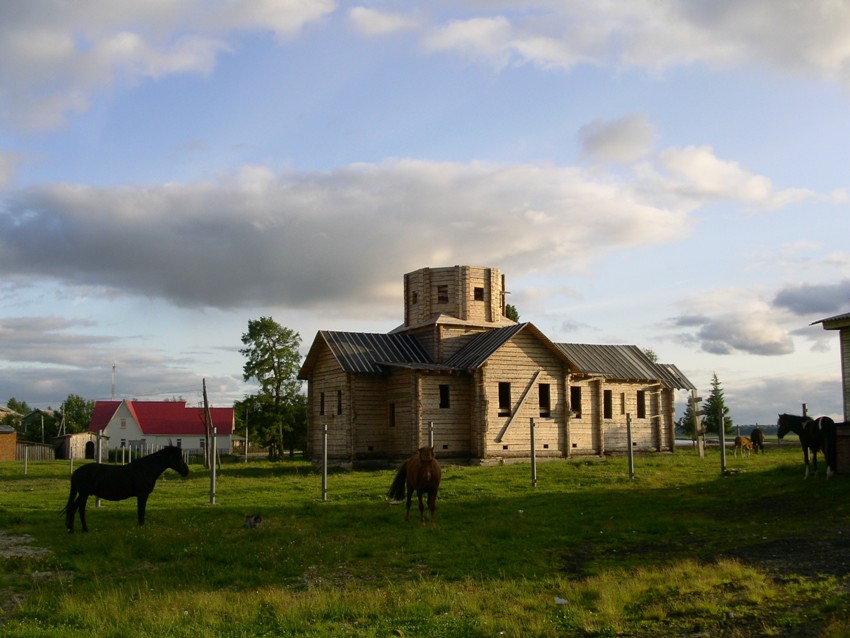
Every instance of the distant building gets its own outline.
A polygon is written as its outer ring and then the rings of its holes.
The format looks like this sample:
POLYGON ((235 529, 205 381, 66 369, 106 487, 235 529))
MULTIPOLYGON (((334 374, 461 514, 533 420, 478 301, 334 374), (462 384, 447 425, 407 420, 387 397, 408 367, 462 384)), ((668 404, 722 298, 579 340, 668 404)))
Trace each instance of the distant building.
POLYGON ((631 419, 634 450, 674 451, 674 394, 677 389, 695 389, 674 365, 655 364, 640 348, 630 345, 555 344, 531 323, 516 323, 505 316, 505 279, 498 269, 466 266, 421 269, 404 275, 404 324, 387 334, 320 331, 315 337, 298 377, 308 382, 309 444, 314 460, 322 453, 324 426, 328 429, 328 459, 348 465, 407 456, 433 436, 438 457, 486 461, 530 457, 532 419, 536 455, 554 457, 627 451, 627 419, 631 419))
POLYGON ((16 458, 16 454, 17 432, 14 427, 7 425, 0 424, 0 461, 14 461, 16 458))
MULTIPOLYGON (((191 450, 202 450, 205 445, 205 410, 201 407, 187 407, 184 401, 96 401, 88 431, 92 433, 99 433, 106 437, 105 449, 131 448, 135 450, 156 450, 169 444, 191 450)), ((216 429, 217 447, 220 453, 231 453, 233 445, 234 408, 210 408, 211 418, 216 429)))

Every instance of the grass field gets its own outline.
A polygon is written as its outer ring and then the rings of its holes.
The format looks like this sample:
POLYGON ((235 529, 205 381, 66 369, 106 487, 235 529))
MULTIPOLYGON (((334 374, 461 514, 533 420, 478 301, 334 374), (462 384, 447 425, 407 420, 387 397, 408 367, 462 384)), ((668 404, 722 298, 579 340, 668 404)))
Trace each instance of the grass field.
POLYGON ((30 463, 25 477, 22 463, 0 463, 0 637, 230 636, 845 636, 850 634, 850 477, 803 479, 801 454, 795 442, 750 458, 727 457, 728 475, 721 474, 717 449, 701 460, 690 450, 635 458, 635 479, 629 479, 627 459, 614 456, 538 463, 538 486, 532 488, 529 463, 477 468, 445 464, 435 527, 403 522, 404 509, 385 500, 393 470, 330 472, 328 502, 321 501, 321 475, 306 462, 227 464, 218 472, 216 505, 209 505, 209 475, 198 465, 186 480, 168 470, 150 498, 145 528, 135 526, 135 499, 88 508, 89 533, 66 534, 61 513, 68 491, 69 462, 30 463), (246 515, 262 515, 259 528, 245 528, 246 515))

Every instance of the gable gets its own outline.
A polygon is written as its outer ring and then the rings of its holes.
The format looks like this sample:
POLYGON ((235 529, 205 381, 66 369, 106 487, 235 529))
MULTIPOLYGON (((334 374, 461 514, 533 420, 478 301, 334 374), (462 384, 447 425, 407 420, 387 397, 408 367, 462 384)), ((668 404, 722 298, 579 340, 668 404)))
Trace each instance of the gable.
MULTIPOLYGON (((186 407, 185 402, 179 401, 100 401, 96 402, 89 428, 90 432, 102 431, 110 422, 122 404, 124 404, 144 435, 156 436, 205 435, 205 412, 203 407, 186 407)), ((233 408, 210 408, 211 419, 219 435, 231 435, 233 430, 233 408)))

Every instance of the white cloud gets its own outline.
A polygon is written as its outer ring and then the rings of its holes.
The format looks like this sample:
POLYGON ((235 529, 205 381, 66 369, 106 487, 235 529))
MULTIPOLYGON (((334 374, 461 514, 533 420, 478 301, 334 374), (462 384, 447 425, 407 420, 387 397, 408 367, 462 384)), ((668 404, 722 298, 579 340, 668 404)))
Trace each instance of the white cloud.
POLYGON ((348 13, 349 20, 356 30, 363 35, 371 37, 391 34, 412 29, 417 26, 417 22, 414 18, 398 13, 377 10, 364 7, 354 7, 348 13))
POLYGON ((661 179, 666 182, 666 188, 684 197, 704 201, 723 199, 735 200, 759 208, 778 208, 814 196, 811 191, 800 189, 777 190, 769 178, 747 172, 736 162, 718 158, 709 146, 689 146, 684 148, 669 148, 661 152, 658 157, 658 164, 664 175, 661 179))
POLYGON ((145 78, 158 78, 178 73, 210 73, 215 65, 217 56, 231 47, 224 38, 235 31, 246 30, 272 31, 280 39, 292 37, 308 23, 320 19, 336 8, 333 0, 237 0, 210 4, 201 0, 177 0, 173 2, 118 3, 105 0, 60 4, 39 0, 23 3, 0 3, 0 112, 5 111, 6 124, 21 130, 41 130, 61 127, 66 118, 86 111, 95 92, 108 89, 119 80, 131 84, 145 78))
POLYGON ((439 246, 441 263, 494 263, 518 273, 533 263, 579 271, 615 248, 671 241, 687 232, 685 214, 653 205, 619 180, 595 177, 577 168, 542 165, 459 164, 398 160, 372 164, 356 164, 328 173, 274 173, 263 167, 246 167, 213 183, 172 184, 148 188, 133 187, 99 188, 68 184, 37 187, 13 194, 0 213, 0 267, 10 281, 60 281, 65 284, 115 287, 134 294, 165 298, 180 306, 238 307, 271 299, 300 308, 356 298, 362 303, 388 283, 396 284, 395 270, 435 263, 434 248, 439 246), (335 274, 344 271, 359 282, 355 288, 335 274), (391 273, 381 266, 388 262, 399 265, 391 273))

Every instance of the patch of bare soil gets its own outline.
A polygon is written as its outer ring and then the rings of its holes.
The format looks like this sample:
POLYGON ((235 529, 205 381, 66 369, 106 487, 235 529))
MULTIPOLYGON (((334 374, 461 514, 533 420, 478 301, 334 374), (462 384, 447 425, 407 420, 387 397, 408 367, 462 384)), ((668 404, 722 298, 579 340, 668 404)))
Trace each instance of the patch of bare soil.
MULTIPOLYGON (((34 539, 29 535, 11 536, 0 530, 0 559, 13 560, 36 558, 42 558, 52 554, 51 550, 32 546, 34 539)), ((0 588, 0 626, 4 623, 9 612, 22 604, 25 599, 24 591, 28 588, 27 576, 13 574, 4 579, 4 586, 0 588)), ((69 573, 65 572, 37 571, 29 574, 29 580, 46 580, 63 577, 67 578, 73 576, 69 573)))

